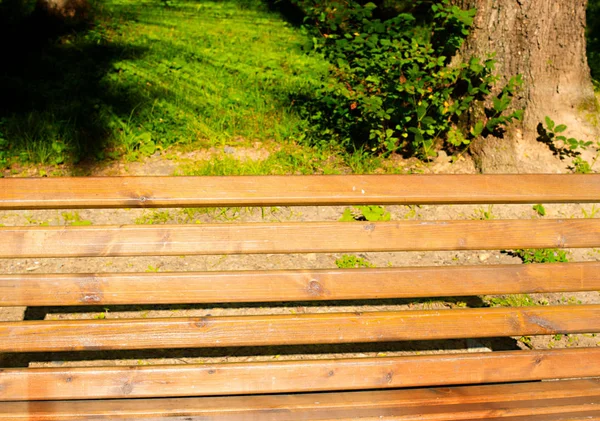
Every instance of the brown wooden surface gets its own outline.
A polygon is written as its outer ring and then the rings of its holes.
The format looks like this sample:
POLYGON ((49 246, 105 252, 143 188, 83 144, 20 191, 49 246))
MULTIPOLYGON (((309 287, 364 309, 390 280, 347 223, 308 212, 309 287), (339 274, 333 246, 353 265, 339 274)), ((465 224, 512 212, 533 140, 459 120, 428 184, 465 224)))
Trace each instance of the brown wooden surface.
POLYGON ((37 257, 72 257, 219 254, 331 252, 398 251, 507 249, 514 248, 600 247, 600 219, 539 220, 449 221, 404 221, 371 223, 365 222, 346 223, 342 222, 266 223, 143 226, 0 227, 0 258, 37 257))
POLYGON ((335 413, 338 417, 381 416, 397 416, 409 420, 420 414, 420 420, 481 419, 491 416, 513 416, 518 413, 529 415, 590 409, 600 401, 600 383, 597 379, 568 381, 420 389, 286 395, 213 397, 207 398, 181 398, 126 400, 40 402, 27 403, 15 402, 0 404, 0 420, 33 421, 78 421, 104 417, 112 419, 151 419, 174 420, 178 417, 192 417, 206 421, 251 421, 255 420, 268 421, 294 421, 306 419, 322 419, 335 413))
POLYGON ((237 316, 190 318, 77 320, 8 322, 0 322, 0 352, 27 352, 170 348, 320 344, 491 337, 600 332, 600 305, 577 305, 537 307, 464 309, 443 310, 285 315, 237 316))
MULTIPOLYGON (((550 405, 550 407, 533 407, 529 410, 520 411, 530 414, 522 416, 504 416, 516 413, 509 409, 505 411, 496 409, 478 411, 474 408, 472 411, 455 413, 450 412, 436 413, 428 413, 421 415, 403 415, 404 411, 387 410, 386 415, 379 415, 383 411, 363 410, 356 412, 351 410, 305 411, 288 414, 284 412, 274 411, 263 413, 244 414, 240 415, 227 413, 220 415, 214 414, 196 417, 192 416, 126 418, 115 416, 109 418, 123 420, 142 419, 146 421, 358 421, 459 421, 486 419, 490 421, 600 421, 600 410, 594 409, 595 404, 587 405, 588 411, 583 411, 538 415, 541 412, 557 410, 566 411, 574 409, 574 405, 559 407, 554 406, 552 402, 540 404, 550 405), (368 412, 374 412, 376 416, 368 416, 368 412), (492 418, 485 415, 491 413, 495 416, 492 418), (399 413, 395 416, 391 411, 399 413), (458 420, 455 415, 462 416, 458 420)), ((19 420, 38 421, 56 421, 77 420, 98 421, 107 419, 102 417, 80 418, 66 418, 45 417, 43 418, 18 418, 19 420)), ((455 408, 447 408, 451 410, 455 408)))
POLYGON ((437 267, 426 267, 261 271, 92 274, 20 274, 0 275, 0 306, 39 306, 203 303, 291 301, 404 298, 482 295, 513 293, 573 292, 600 290, 600 261, 582 263, 437 267))
POLYGON ((95 208, 126 207, 236 206, 367 204, 514 203, 587 202, 600 202, 600 174, 576 175, 546 175, 354 175, 332 176, 251 176, 229 177, 96 177, 74 178, 0 178, 0 209, 95 208))
POLYGON ((476 386, 467 386, 357 392, 313 393, 289 395, 269 395, 191 398, 144 399, 128 400, 65 401, 51 402, 37 401, 32 403, 12 402, 0 404, 0 419, 40 421, 84 420, 97 416, 126 418, 193 416, 217 416, 224 413, 234 413, 250 417, 258 415, 265 417, 274 412, 289 412, 298 415, 303 411, 319 409, 353 409, 394 408, 484 404, 491 406, 507 402, 525 402, 529 403, 533 400, 544 401, 585 397, 599 398, 600 394, 600 380, 589 379, 476 386))
POLYGON ((446 354, 440 355, 300 361, 284 361, 164 366, 4 369, 0 374, 0 401, 165 397, 280 393, 322 391, 380 389, 408 387, 493 383, 566 378, 600 377, 600 347, 575 349, 446 354))
MULTIPOLYGON (((518 417, 520 416, 510 417, 489 417, 485 419, 488 421, 596 421, 600 420, 600 410, 594 410, 592 411, 556 414, 530 416, 518 417)), ((364 419, 360 421, 371 421, 364 419)), ((202 421, 200 420, 191 420, 194 421, 202 421)))

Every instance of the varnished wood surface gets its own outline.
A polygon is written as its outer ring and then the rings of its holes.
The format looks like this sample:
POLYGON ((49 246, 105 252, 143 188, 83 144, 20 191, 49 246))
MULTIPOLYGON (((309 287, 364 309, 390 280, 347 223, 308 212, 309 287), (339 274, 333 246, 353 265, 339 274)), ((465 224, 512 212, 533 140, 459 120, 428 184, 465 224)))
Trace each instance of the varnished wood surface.
POLYGON ((529 403, 533 400, 550 400, 600 396, 600 380, 589 379, 474 386, 464 386, 440 388, 430 388, 360 392, 312 393, 288 395, 269 395, 192 398, 183 398, 87 401, 31 402, 10 402, 0 404, 0 420, 40 421, 87 420, 96 416, 122 418, 129 417, 137 419, 146 417, 211 416, 218 418, 229 413, 244 415, 250 418, 254 416, 268 417, 278 412, 287 412, 298 415, 305 411, 324 409, 358 409, 420 407, 481 404, 493 406, 507 402, 525 402, 529 403))
POLYGON ((571 292, 600 290, 600 262, 511 265, 345 269, 267 271, 189 272, 95 274, 0 274, 0 306, 44 306, 200 303, 257 302, 368 299, 488 295, 511 293, 571 292))
POLYGON ((344 343, 491 337, 577 333, 600 333, 600 305, 574 305, 570 306, 557 306, 410 311, 246 316, 210 316, 198 318, 126 319, 0 322, 0 352, 84 351, 88 350, 247 346, 344 343))
POLYGON ((530 203, 573 202, 600 202, 600 174, 574 175, 543 174, 539 175, 354 175, 332 176, 249 176, 227 177, 96 177, 74 178, 0 178, 0 209, 21 209, 80 208, 242 206, 364 204, 530 203))
MULTIPOLYGON (((487 421, 596 421, 600 420, 600 410, 595 410, 591 411, 580 412, 570 413, 572 412, 544 415, 524 416, 498 417, 486 418, 487 421)), ((198 419, 197 419, 189 421, 203 421, 198 419)), ((368 421, 364 419, 360 421, 368 421)))
POLYGON ((13 402, 0 404, 0 420, 31 421, 79 421, 105 417, 112 419, 160 419, 165 421, 186 419, 208 421, 294 421, 306 419, 345 419, 352 419, 375 416, 389 417, 394 415, 399 420, 418 420, 429 421, 469 419, 485 419, 492 415, 497 417, 534 415, 597 409, 600 397, 600 383, 596 380, 566 381, 440 388, 354 392, 239 397, 181 398, 122 400, 44 402, 13 402))
POLYGON ((0 401, 93 399, 204 396, 348 390, 385 389, 403 387, 436 386, 510 382, 548 379, 600 377, 600 348, 496 352, 492 353, 469 353, 416 356, 325 360, 283 361, 165 366, 6 369, 0 372, 0 401))
POLYGON ((600 247, 600 219, 539 220, 446 221, 401 221, 369 223, 356 222, 352 223, 334 222, 215 224, 193 225, 143 226, 0 227, 0 258, 39 257, 80 257, 166 255, 273 253, 337 252, 509 249, 515 248, 600 247))

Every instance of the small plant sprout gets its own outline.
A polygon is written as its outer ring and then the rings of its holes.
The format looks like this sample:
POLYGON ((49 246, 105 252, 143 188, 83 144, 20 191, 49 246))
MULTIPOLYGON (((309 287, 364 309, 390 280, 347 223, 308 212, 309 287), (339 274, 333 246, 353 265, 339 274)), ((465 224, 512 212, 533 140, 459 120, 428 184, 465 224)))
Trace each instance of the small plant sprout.
POLYGON ((537 204, 532 207, 535 212, 540 216, 544 216, 546 215, 546 211, 544 206, 541 204, 537 204))

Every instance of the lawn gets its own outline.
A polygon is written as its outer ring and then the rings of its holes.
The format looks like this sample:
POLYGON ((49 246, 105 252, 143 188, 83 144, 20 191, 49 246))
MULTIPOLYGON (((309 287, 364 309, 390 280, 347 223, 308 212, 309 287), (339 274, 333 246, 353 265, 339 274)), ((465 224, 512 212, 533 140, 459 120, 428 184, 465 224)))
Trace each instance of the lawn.
POLYGON ((231 143, 249 145, 256 141, 289 145, 302 140, 304 122, 296 114, 293 99, 313 90, 327 73, 328 63, 311 51, 311 40, 303 31, 260 2, 226 1, 162 1, 104 0, 96 5, 98 12, 95 26, 79 32, 63 34, 48 41, 33 33, 10 51, 11 59, 0 71, 2 91, 9 93, 0 100, 0 165, 10 165, 11 160, 45 164, 57 164, 84 159, 138 158, 175 145, 193 145, 197 147, 224 146, 231 143))

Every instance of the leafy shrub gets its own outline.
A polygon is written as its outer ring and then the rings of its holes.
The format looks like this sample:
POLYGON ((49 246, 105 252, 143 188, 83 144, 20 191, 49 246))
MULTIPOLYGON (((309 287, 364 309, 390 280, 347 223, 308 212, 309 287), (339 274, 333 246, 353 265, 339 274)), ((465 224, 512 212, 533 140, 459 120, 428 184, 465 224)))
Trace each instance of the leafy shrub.
POLYGON ((478 103, 483 104, 497 78, 492 75, 495 63, 492 56, 482 59, 474 57, 465 63, 450 64, 450 58, 462 44, 473 22, 474 10, 463 10, 445 0, 431 6, 431 21, 425 30, 419 26, 411 13, 399 13, 387 19, 381 19, 374 16, 377 5, 356 0, 295 0, 306 13, 306 21, 313 26, 315 48, 324 54, 332 65, 329 79, 314 94, 314 102, 306 102, 304 112, 311 124, 308 137, 315 142, 336 143, 350 149, 366 148, 373 152, 388 152, 401 151, 426 157, 434 155, 435 140, 444 137, 449 150, 468 146, 473 137, 495 133, 513 120, 522 118, 522 110, 505 115, 514 93, 521 81, 520 77, 513 78, 491 101, 491 108, 483 107, 482 120, 473 125, 467 133, 462 133, 458 128, 459 117, 478 103))
POLYGON ((587 21, 586 33, 587 45, 587 53, 588 63, 591 70, 592 76, 596 81, 596 88, 600 87, 597 82, 600 77, 600 0, 589 0, 588 4, 586 17, 587 21))

